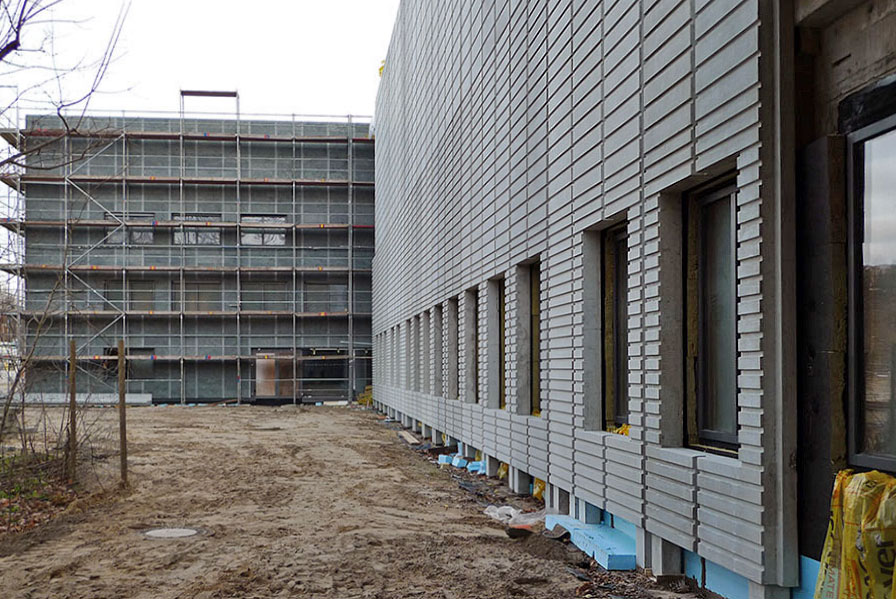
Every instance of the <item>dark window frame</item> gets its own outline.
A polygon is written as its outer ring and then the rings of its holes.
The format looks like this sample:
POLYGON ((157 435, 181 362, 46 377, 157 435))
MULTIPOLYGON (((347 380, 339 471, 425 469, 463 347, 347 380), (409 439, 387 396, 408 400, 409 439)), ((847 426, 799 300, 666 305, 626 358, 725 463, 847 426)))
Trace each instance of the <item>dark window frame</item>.
POLYGON ((599 341, 602 347, 600 365, 602 374, 601 378, 604 430, 612 430, 629 422, 628 399, 628 319, 627 315, 628 295, 628 222, 624 221, 601 231, 601 253, 600 257, 601 279, 600 315, 603 334, 599 341), (612 259, 612 280, 610 280, 607 271, 612 259), (608 314, 607 307, 608 302, 612 302, 612 307, 608 314), (619 268, 624 264, 626 268, 619 268))
POLYGON ((472 382, 471 391, 473 396, 464 398, 468 403, 479 404, 481 400, 479 385, 480 381, 480 367, 479 362, 480 358, 479 337, 479 303, 480 295, 478 287, 472 287, 466 291, 465 306, 466 315, 470 317, 469 321, 464 321, 465 334, 470 344, 466 350, 467 374, 472 380, 467 382, 468 388, 472 382))
POLYGON ((540 261, 536 260, 527 265, 528 270, 529 316, 529 343, 530 347, 529 366, 529 415, 536 417, 541 417, 543 413, 541 390, 541 283, 542 276, 540 261))
POLYGON ((460 380, 461 365, 459 355, 459 350, 461 339, 461 330, 459 325, 460 319, 460 304, 458 296, 451 296, 448 301, 448 330, 445 334, 447 335, 448 369, 447 389, 446 394, 448 400, 459 400, 461 395, 460 380))
POLYGON ((896 130, 896 113, 883 118, 849 133, 846 138, 847 146, 847 366, 847 445, 849 464, 862 468, 876 469, 892 472, 896 471, 896 455, 871 454, 859 450, 863 443, 864 419, 863 405, 864 401, 864 365, 864 318, 862 280, 862 244, 864 234, 864 143, 896 130))
POLYGON ((498 332, 498 408, 502 410, 507 409, 506 377, 507 373, 506 336, 506 281, 503 277, 496 280, 498 332))
POLYGON ((685 438, 691 447, 729 455, 737 452, 739 448, 738 436, 740 432, 737 379, 739 372, 737 365, 737 242, 736 197, 738 192, 735 175, 729 175, 700 187, 686 194, 684 203, 685 215, 683 265, 683 276, 687 279, 691 261, 696 259, 696 297, 691 298, 689 293, 685 293, 683 320, 687 323, 692 310, 696 310, 696 332, 697 354, 695 362, 693 389, 685 382, 687 393, 687 410, 692 411, 696 422, 696 430, 688 431, 692 418, 685 416, 685 438), (706 311, 706 276, 704 266, 707 262, 704 211, 710 204, 727 199, 730 203, 730 228, 732 264, 731 295, 733 302, 733 329, 735 337, 734 367, 735 431, 731 433, 709 429, 705 426, 708 400, 707 394, 707 379, 709 371, 705 360, 708 328, 705 323, 706 311), (691 235, 697 235, 696 246, 696 256, 689 256, 691 235), (693 209, 696 213, 692 219, 690 213, 693 209), (690 230, 693 225, 697 231, 690 230))

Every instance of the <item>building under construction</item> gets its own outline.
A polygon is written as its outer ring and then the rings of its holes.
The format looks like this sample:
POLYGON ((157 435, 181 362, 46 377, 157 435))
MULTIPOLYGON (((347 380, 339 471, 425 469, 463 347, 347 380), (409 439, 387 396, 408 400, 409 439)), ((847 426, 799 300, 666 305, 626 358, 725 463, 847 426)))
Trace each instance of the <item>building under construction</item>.
POLYGON ((24 128, 4 131, 5 141, 28 153, 23 168, 2 178, 11 191, 6 270, 14 288, 25 288, 10 317, 19 332, 18 356, 27 361, 26 395, 49 402, 65 392, 71 342, 76 350, 78 395, 99 400, 117 390, 117 340, 126 342, 128 401, 177 402, 259 401, 280 403, 348 399, 370 383, 370 270, 373 251, 374 147, 367 122, 356 119, 242 118, 197 118, 182 111, 167 117, 90 117, 67 122, 56 116, 27 116, 24 128))

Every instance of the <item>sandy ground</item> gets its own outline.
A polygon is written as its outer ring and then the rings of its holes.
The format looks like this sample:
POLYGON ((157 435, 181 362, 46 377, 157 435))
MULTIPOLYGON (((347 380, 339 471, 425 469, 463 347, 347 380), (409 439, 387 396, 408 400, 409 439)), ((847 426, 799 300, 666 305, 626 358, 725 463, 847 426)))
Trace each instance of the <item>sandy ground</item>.
POLYGON ((501 526, 484 516, 474 496, 404 443, 370 412, 336 407, 226 407, 192 408, 131 408, 129 420, 132 492, 123 496, 78 502, 54 521, 22 535, 0 539, 0 598, 78 598, 123 597, 172 598, 255 597, 374 598, 573 597, 580 583, 566 570, 565 551, 545 551, 533 542, 508 539, 501 526), (179 540, 149 540, 141 532, 155 526, 200 527, 205 535, 179 540))

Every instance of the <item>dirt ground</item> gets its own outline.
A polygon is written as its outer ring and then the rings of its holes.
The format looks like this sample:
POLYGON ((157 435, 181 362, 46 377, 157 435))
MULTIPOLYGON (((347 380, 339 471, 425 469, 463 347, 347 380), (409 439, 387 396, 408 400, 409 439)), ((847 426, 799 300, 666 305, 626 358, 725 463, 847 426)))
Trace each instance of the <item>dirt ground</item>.
MULTIPOLYGON (((27 533, 0 538, 0 598, 179 598, 256 597, 373 598, 412 597, 445 599, 531 597, 573 597, 582 583, 568 571, 571 553, 564 544, 539 537, 521 541, 507 538, 502 526, 483 515, 481 503, 446 470, 438 468, 397 438, 397 433, 368 411, 339 407, 197 407, 131 408, 128 422, 132 490, 126 494, 79 500, 53 521, 27 533), (149 539, 141 533, 150 527, 201 527, 201 536, 172 540, 149 539)), ((113 419, 116 413, 107 409, 102 417, 113 419)), ((117 455, 110 456, 109 468, 117 464, 117 455)))

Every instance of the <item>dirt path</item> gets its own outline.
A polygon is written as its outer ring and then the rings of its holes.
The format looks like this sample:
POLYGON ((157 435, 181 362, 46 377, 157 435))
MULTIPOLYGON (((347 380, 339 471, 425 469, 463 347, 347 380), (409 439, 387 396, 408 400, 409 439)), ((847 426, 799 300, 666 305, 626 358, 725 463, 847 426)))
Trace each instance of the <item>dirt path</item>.
POLYGON ((377 422, 371 413, 339 408, 171 407, 131 409, 129 425, 133 493, 124 498, 67 514, 48 526, 14 539, 0 540, 0 598, 59 598, 140 597, 151 598, 276 597, 353 598, 572 597, 579 582, 568 573, 563 562, 537 556, 519 541, 509 540, 500 527, 481 514, 481 507, 444 472, 439 470, 397 440, 395 432, 377 422), (200 526, 207 534, 180 540, 149 540, 140 531, 153 526, 200 526))

